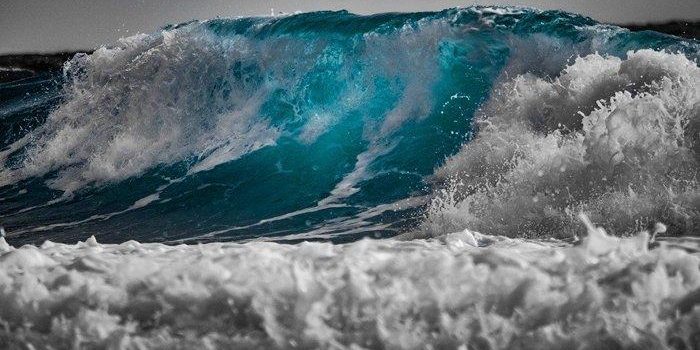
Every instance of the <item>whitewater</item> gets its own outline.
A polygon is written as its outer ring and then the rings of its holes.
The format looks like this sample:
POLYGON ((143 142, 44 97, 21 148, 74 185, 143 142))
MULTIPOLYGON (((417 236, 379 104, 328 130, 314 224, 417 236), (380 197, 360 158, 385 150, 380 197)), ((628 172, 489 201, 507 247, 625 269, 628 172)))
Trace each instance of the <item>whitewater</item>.
POLYGON ((520 8, 473 7, 435 12, 356 15, 344 11, 307 13, 278 17, 220 18, 168 26, 155 33, 134 35, 67 61, 61 72, 0 84, 0 343, 4 348, 154 348, 509 349, 692 349, 700 346, 700 66, 700 43, 654 32, 632 32, 573 14, 520 8))

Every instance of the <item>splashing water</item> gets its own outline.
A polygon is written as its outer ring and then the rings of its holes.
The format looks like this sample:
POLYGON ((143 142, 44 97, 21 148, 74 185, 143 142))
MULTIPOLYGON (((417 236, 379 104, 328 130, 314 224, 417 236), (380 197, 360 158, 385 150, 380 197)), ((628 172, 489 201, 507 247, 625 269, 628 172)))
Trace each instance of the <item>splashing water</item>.
POLYGON ((518 76, 500 87, 481 113, 479 135, 436 171, 436 181, 449 184, 446 191, 434 199, 424 226, 426 232, 435 234, 464 227, 514 236, 574 236, 579 226, 574 215, 583 210, 620 235, 634 233, 657 221, 664 221, 674 234, 696 235, 700 226, 698 211, 698 146, 700 106, 700 68, 683 55, 643 50, 629 53, 625 59, 594 54, 578 58, 555 78, 547 79, 528 74, 518 76))

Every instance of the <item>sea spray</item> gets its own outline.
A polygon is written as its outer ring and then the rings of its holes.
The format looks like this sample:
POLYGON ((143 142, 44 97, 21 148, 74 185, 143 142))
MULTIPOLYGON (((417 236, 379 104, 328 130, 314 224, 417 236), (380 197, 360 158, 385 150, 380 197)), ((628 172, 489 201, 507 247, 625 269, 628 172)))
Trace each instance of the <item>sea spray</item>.
POLYGON ((624 59, 594 54, 577 58, 554 78, 541 78, 531 74, 517 75, 498 88, 479 116, 479 134, 436 171, 435 181, 442 189, 433 200, 422 228, 425 233, 434 235, 465 227, 517 237, 572 237, 580 233, 575 213, 583 210, 618 235, 632 234, 660 220, 666 223, 671 235, 696 235, 700 230, 698 179, 700 168, 698 153, 700 106, 700 68, 683 55, 647 50, 629 52, 624 59))

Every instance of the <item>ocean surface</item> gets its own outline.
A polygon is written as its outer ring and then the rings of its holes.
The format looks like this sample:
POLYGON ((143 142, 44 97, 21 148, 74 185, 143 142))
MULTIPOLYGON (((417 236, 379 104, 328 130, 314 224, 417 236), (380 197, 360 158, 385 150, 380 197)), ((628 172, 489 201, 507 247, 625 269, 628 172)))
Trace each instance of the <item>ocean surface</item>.
POLYGON ((649 31, 633 32, 570 13, 516 8, 474 7, 436 12, 357 15, 346 12, 315 12, 276 17, 220 18, 168 26, 155 33, 134 35, 69 60, 61 71, 0 84, 0 272, 0 345, 11 348, 131 348, 534 349, 692 349, 700 346, 700 42, 649 31))

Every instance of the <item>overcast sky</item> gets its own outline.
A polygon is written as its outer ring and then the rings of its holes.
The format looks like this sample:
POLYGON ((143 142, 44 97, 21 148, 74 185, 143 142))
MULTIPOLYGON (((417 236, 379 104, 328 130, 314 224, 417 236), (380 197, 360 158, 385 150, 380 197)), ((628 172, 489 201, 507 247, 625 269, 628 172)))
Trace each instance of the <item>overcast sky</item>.
POLYGON ((365 0, 343 1, 302 0, 294 1, 272 0, 201 0, 197 1, 175 0, 0 0, 0 54, 12 52, 36 52, 93 48, 139 32, 151 32, 166 24, 177 23, 193 19, 205 19, 218 16, 225 17, 260 15, 269 15, 273 7, 276 12, 284 12, 345 9, 357 13, 375 13, 379 12, 432 10, 477 4, 486 5, 512 5, 529 6, 544 9, 561 9, 590 16, 601 21, 620 23, 658 21, 673 19, 700 19, 700 0, 520 0, 461 1, 439 0, 365 0))

